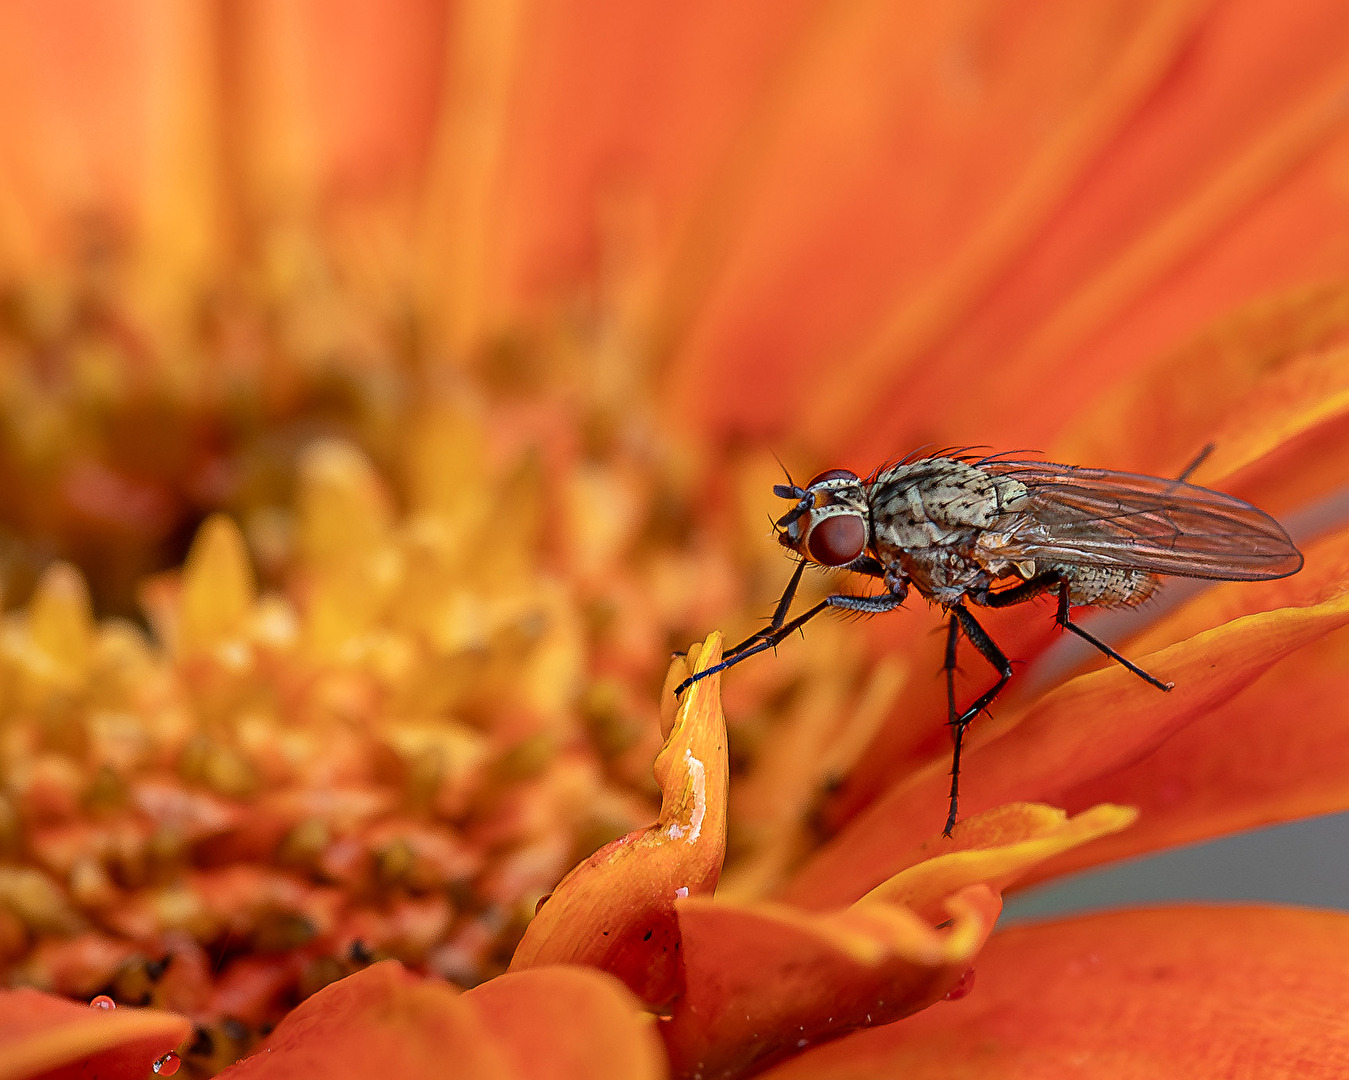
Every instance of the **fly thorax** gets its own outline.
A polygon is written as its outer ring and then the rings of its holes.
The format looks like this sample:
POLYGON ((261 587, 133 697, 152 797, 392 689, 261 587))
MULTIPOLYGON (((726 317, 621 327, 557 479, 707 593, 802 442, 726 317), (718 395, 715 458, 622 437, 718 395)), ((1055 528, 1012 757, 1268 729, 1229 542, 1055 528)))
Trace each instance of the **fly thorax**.
POLYGON ((1035 576, 1038 568, 1035 560, 1026 557, 1019 546, 1013 545, 1014 556, 1009 556, 1005 550, 1015 540, 1011 532, 991 530, 980 531, 974 541, 975 559, 995 578, 1015 574, 1027 580, 1035 576))
POLYGON ((1015 512, 1027 499, 1026 489, 1019 482, 992 474, 968 463, 948 458, 932 458, 894 467, 877 478, 871 498, 873 521, 892 521, 900 532, 907 526, 931 526, 920 531, 932 542, 942 543, 947 530, 995 528, 1008 512, 1015 512))
POLYGON ((972 590, 987 587, 992 581, 983 568, 966 557, 957 546, 946 546, 911 549, 900 555, 897 561, 904 573, 924 596, 941 603, 955 603, 972 590))

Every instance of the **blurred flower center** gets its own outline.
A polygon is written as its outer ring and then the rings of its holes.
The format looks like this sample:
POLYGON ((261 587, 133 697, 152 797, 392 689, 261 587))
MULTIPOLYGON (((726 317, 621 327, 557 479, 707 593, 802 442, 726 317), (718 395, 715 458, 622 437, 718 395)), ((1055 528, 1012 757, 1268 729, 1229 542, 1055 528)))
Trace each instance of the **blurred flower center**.
MULTIPOLYGON (((386 955, 470 986, 502 970, 538 901, 580 857, 653 817, 659 688, 668 656, 738 604, 766 612, 785 569, 757 512, 770 485, 761 461, 709 471, 654 426, 635 360, 620 306, 602 298, 487 349, 469 371, 424 364, 412 299, 359 260, 343 262, 302 230, 262 238, 258 260, 205 296, 176 301, 199 312, 186 343, 162 338, 132 314, 117 246, 101 243, 58 279, 10 281, 5 296, 1 464, 7 596, 28 601, 7 615, 2 643, 4 800, 0 802, 0 956, 11 978, 72 995, 178 1008, 203 1023, 196 1056, 205 1068, 227 1063, 306 994, 386 955), (603 372, 628 371, 621 387, 603 372)), ((727 885, 760 892, 810 848, 812 804, 895 697, 896 671, 870 671, 824 626, 808 651, 748 679, 744 700, 766 700, 736 731, 739 815, 727 885), (782 752, 765 741, 771 730, 791 735, 782 752), (840 724, 857 728, 839 751, 840 724)))

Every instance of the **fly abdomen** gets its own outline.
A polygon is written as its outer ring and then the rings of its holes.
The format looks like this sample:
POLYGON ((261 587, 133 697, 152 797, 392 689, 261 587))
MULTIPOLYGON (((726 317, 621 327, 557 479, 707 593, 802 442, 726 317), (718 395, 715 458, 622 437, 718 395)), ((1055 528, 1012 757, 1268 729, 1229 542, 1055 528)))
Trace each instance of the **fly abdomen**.
POLYGON ((1107 607, 1134 606, 1149 598, 1160 584, 1160 579, 1156 576, 1140 570, 1105 566, 1062 565, 1054 568, 1069 585, 1069 602, 1074 605, 1087 605, 1107 607))

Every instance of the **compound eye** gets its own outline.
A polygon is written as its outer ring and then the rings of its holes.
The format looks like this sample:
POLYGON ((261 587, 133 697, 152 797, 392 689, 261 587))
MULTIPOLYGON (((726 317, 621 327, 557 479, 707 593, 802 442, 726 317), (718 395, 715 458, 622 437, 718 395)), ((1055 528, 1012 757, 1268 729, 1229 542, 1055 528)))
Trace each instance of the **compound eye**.
POLYGON ((858 480, 857 475, 849 470, 843 469, 829 469, 815 476, 806 486, 807 489, 814 487, 816 484, 827 481, 841 479, 858 480))
POLYGON ((808 541, 809 554, 820 564, 833 567, 846 565, 860 556, 865 546, 866 538, 866 525, 861 515, 848 513, 832 515, 823 519, 811 530, 808 541))

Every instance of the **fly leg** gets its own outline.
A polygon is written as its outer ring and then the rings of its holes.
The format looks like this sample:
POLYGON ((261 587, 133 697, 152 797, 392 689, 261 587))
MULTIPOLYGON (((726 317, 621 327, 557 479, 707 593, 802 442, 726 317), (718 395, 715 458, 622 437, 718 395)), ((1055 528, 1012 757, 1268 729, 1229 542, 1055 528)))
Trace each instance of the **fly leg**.
MULTIPOLYGON (((900 590, 891 590, 876 596, 861 596, 838 594, 828 596, 797 618, 784 622, 805 565, 804 560, 798 567, 778 604, 769 626, 734 647, 721 662, 691 676, 674 688, 677 697, 695 682, 724 670, 758 653, 775 647, 815 616, 830 607, 866 614, 876 614, 890 611, 902 604, 907 594, 907 587, 900 590)), ((849 565, 848 569, 877 576, 884 576, 879 565, 868 559, 849 565)))
MULTIPOLYGON (((724 656, 728 659, 735 657, 753 644, 771 636, 781 629, 791 606, 804 571, 808 563, 804 559, 797 562, 797 567, 776 606, 768 626, 754 634, 725 652, 724 656)), ((879 562, 868 556, 863 556, 845 568, 851 571, 881 578, 885 576, 884 571, 879 562)), ((907 585, 903 591, 907 593, 907 585)))
POLYGON ((954 679, 957 666, 957 645, 959 638, 960 628, 958 620, 953 614, 949 620, 945 654, 944 667, 948 700, 948 722, 954 739, 957 722, 957 714, 955 704, 955 690, 954 679))
POLYGON ((783 626, 792 603, 807 563, 804 559, 798 562, 797 567, 776 606, 768 626, 754 634, 725 652, 725 658, 729 659, 736 656, 758 641, 770 636, 783 626))
POLYGON ((949 813, 943 831, 943 836, 950 837, 957 818, 960 763, 964 733, 971 721, 997 697, 1013 673, 1011 664, 992 639, 961 602, 951 605, 951 621, 949 625, 946 657, 947 667, 948 708, 954 744, 952 762, 949 813), (957 639, 961 631, 999 674, 997 682, 962 713, 957 716, 954 695, 954 665, 957 639))
POLYGON ((1058 573, 1051 572, 1036 577, 1015 587, 997 592, 984 592, 974 596, 976 603, 993 608, 1004 607, 1027 601, 1047 591, 1056 590, 1058 601, 1056 619, 1059 626, 1072 632, 1124 667, 1150 684, 1165 691, 1171 690, 1175 684, 1163 682, 1131 662, 1107 644, 1070 619, 1070 583, 1058 573))
POLYGON ((1203 447, 1177 478, 1177 482, 1186 483, 1188 479, 1212 453, 1216 447, 1216 443, 1210 442, 1203 447))
POLYGON ((1069 583, 1065 580, 1058 585, 1058 607, 1056 619, 1060 626, 1071 631, 1088 642, 1103 653, 1148 683, 1164 691, 1171 691, 1174 687, 1174 683, 1163 682, 1138 666, 1083 628, 1071 621, 1069 610, 1069 583))

